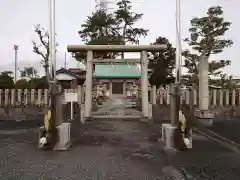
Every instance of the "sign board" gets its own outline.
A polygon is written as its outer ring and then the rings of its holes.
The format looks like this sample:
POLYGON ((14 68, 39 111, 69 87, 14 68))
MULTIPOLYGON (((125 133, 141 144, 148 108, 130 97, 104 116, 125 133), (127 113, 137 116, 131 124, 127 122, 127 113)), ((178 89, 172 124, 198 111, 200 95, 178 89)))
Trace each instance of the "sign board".
POLYGON ((64 96, 65 102, 78 102, 78 94, 76 93, 64 93, 64 96))

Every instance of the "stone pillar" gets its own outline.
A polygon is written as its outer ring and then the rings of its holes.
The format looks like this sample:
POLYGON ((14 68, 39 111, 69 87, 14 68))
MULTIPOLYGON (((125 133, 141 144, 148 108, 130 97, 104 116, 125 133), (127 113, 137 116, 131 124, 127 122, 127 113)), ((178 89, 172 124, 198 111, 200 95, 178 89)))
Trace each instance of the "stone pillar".
POLYGON ((79 105, 82 104, 82 94, 83 96, 82 88, 79 84, 77 89, 78 97, 78 103, 79 105))
POLYGON ((166 96, 166 104, 169 105, 170 103, 170 88, 171 87, 167 86, 165 92, 166 92, 165 96, 166 94, 165 98, 166 96))
POLYGON ((225 93, 225 104, 228 108, 229 104, 229 97, 230 93, 229 95, 229 90, 226 90, 225 93))
POLYGON ((151 94, 152 94, 151 98, 152 96, 152 104, 156 104, 156 100, 157 98, 156 93, 157 89, 156 91, 156 85, 153 85, 151 90, 152 90, 151 94))
POLYGON ((223 90, 221 88, 219 91, 219 106, 222 107, 223 105, 223 90))
POLYGON ((210 111, 209 110, 209 94, 208 75, 208 56, 202 56, 200 57, 199 66, 199 104, 199 108, 195 111, 194 115, 197 117, 199 121, 205 125, 210 126, 211 126, 213 122, 214 114, 210 111))
POLYGON ((239 106, 240 104, 240 92, 238 90, 237 94, 238 92, 238 102, 237 106, 239 106))
POLYGON ((112 80, 110 80, 109 83, 109 96, 112 96, 112 80))
POLYGON ((56 100, 57 104, 56 105, 56 126, 58 126, 62 123, 64 119, 63 118, 63 101, 62 96, 63 95, 59 94, 57 95, 56 96, 56 100))
POLYGON ((170 112, 169 116, 172 127, 173 126, 177 127, 178 122, 176 121, 178 121, 176 115, 177 117, 176 108, 176 95, 177 91, 176 86, 172 85, 170 87, 170 109, 169 114, 170 112))
POLYGON ((148 117, 148 59, 146 50, 141 52, 142 68, 141 74, 142 82, 141 86, 142 90, 142 109, 143 117, 146 118, 148 117))
POLYGON ((150 99, 149 103, 152 103, 153 101, 153 88, 152 85, 149 89, 150 94, 149 92, 150 96, 149 99, 150 97, 149 101, 150 99))
POLYGON ((85 118, 89 118, 91 113, 92 105, 92 80, 93 66, 92 62, 93 58, 93 53, 92 51, 88 51, 87 54, 87 60, 86 71, 87 69, 86 74, 86 80, 85 85, 86 83, 85 101, 85 106, 84 110, 85 110, 84 114, 85 118))
POLYGON ((202 56, 204 57, 200 59, 199 66, 199 109, 202 111, 207 111, 209 108, 209 95, 208 78, 208 57, 206 57, 202 56))
POLYGON ((213 89, 212 100, 213 100, 212 103, 213 107, 216 107, 217 105, 217 90, 215 89, 213 89))
POLYGON ((234 108, 236 104, 236 91, 234 90, 232 90, 232 95, 231 104, 234 108))
POLYGON ((188 89, 186 90, 185 101, 185 105, 189 106, 190 104, 190 90, 188 89))
POLYGON ((126 81, 124 80, 122 81, 123 85, 123 97, 126 97, 127 96, 126 89, 127 91, 126 85, 126 81))
POLYGON ((165 89, 164 91, 163 87, 160 87, 159 92, 159 104, 162 105, 164 104, 164 93, 165 89))
POLYGON ((142 52, 141 54, 141 79, 140 83, 139 92, 138 91, 139 95, 139 98, 141 98, 141 102, 142 114, 143 112, 144 107, 143 102, 143 97, 142 99, 143 95, 143 88, 142 90, 143 84, 143 74, 142 76, 143 70, 143 63, 142 52))

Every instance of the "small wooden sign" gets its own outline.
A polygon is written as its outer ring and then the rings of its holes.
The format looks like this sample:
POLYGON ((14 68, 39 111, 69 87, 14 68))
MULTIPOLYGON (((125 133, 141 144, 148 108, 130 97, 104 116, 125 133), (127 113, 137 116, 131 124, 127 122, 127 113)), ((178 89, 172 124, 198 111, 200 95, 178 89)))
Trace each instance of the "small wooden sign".
POLYGON ((64 93, 64 96, 65 102, 77 102, 78 100, 78 94, 76 93, 64 93))

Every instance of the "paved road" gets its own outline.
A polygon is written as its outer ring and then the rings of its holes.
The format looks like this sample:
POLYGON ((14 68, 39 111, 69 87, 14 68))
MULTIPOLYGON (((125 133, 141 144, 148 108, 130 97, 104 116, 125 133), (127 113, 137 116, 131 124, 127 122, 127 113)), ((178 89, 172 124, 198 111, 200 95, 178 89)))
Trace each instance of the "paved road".
MULTIPOLYGON (((124 121, 112 119, 100 120, 88 121, 83 128, 79 128, 78 137, 72 146, 71 150, 66 152, 52 152, 42 151, 37 149, 37 133, 36 129, 20 130, 16 131, 6 130, 0 130, 0 179, 28 180, 39 179, 60 179, 77 180, 81 179, 92 180, 116 180, 167 180, 174 179, 179 180, 191 176, 198 180, 225 180, 229 179, 234 180, 239 180, 240 174, 240 155, 236 154, 216 143, 196 134, 194 136, 194 149, 187 152, 176 152, 166 151, 159 140, 161 131, 160 126, 162 122, 152 124, 142 123, 138 121, 124 121)), ((158 110, 158 117, 155 122, 161 118, 161 114, 158 110)))
POLYGON ((240 127, 240 119, 236 119, 238 120, 231 120, 225 121, 223 120, 219 121, 215 121, 212 127, 208 128, 211 130, 217 133, 226 138, 239 144, 240 144, 240 131, 239 133, 240 127))

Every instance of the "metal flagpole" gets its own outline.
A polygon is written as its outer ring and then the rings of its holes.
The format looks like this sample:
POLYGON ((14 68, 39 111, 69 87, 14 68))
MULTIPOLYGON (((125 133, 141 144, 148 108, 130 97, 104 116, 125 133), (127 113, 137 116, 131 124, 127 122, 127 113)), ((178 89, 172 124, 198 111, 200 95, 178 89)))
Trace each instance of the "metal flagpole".
POLYGON ((52 135, 53 136, 55 136, 56 126, 56 115, 57 111, 56 108, 56 90, 57 92, 56 83, 56 51, 55 26, 55 0, 49 0, 49 39, 50 57, 50 63, 49 61, 50 66, 49 81, 49 87, 51 103, 51 123, 50 127, 52 135))
POLYGON ((17 68, 18 64, 17 65, 18 61, 18 55, 19 45, 15 44, 14 44, 15 58, 15 69, 14 73, 15 71, 14 75, 15 79, 14 77, 15 84, 17 81, 17 72, 18 66, 17 68))
POLYGON ((181 7, 180 0, 176 0, 176 83, 178 84, 180 83, 181 75, 182 58, 181 51, 181 7))
POLYGON ((171 93, 170 114, 171 124, 174 126, 178 126, 179 120, 180 101, 180 96, 181 96, 180 92, 181 88, 181 81, 180 83, 181 77, 182 60, 181 55, 181 39, 180 22, 180 18, 181 20, 180 13, 180 0, 176 0, 176 41, 176 62, 175 60, 176 68, 176 74, 175 83, 171 88, 171 93))
POLYGON ((182 71, 181 73, 182 63, 182 55, 181 36, 181 0, 176 0, 176 73, 175 90, 174 95, 175 93, 175 104, 174 102, 175 108, 175 113, 174 122, 173 120, 174 125, 178 127, 181 133, 181 136, 183 141, 186 148, 191 148, 191 131, 189 128, 191 127, 187 127, 187 121, 184 115, 181 111, 181 79, 182 71))

